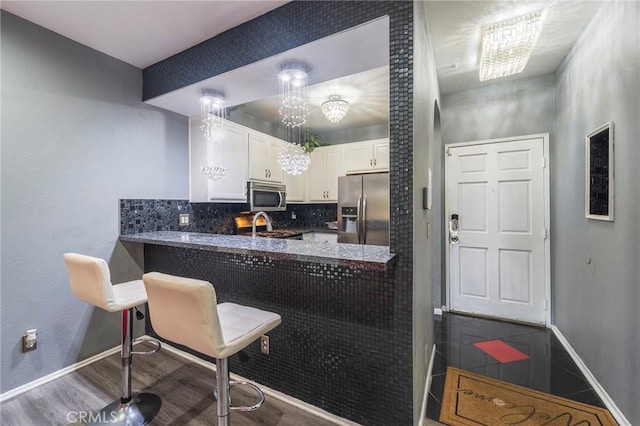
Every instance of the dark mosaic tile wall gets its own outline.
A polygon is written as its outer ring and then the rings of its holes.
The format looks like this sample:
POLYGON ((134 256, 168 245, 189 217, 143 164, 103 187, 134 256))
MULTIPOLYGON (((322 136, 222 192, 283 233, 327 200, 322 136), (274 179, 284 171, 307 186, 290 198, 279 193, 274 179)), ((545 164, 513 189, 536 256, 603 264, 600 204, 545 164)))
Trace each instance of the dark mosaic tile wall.
MULTIPOLYGON (((413 218, 412 202, 413 182, 413 1, 293 1, 273 11, 143 70, 143 97, 147 99, 222 73, 383 16, 389 16, 390 46, 389 56, 390 76, 390 186, 391 200, 390 246, 396 257, 393 281, 393 305, 390 331, 383 327, 367 327, 363 324, 347 321, 348 315, 336 320, 347 329, 349 338, 356 336, 355 327, 362 326, 356 339, 356 348, 363 354, 370 352, 377 366, 348 365, 357 373, 357 380, 344 380, 340 389, 329 388, 341 396, 346 394, 361 395, 364 389, 369 392, 368 401, 346 402, 342 412, 354 413, 353 418, 361 418, 363 424, 398 425, 412 425, 413 378, 412 340, 413 218), (379 410, 371 405, 386 407, 379 410)), ((331 270, 313 271, 298 265, 279 265, 283 273, 273 277, 291 290, 300 281, 306 283, 298 293, 305 298, 304 290, 315 278, 326 284, 332 280, 331 270), (298 268, 302 268, 299 276, 291 273, 298 268)), ((297 356, 306 359, 317 357, 316 365, 340 366, 344 366, 331 377, 343 375, 350 377, 350 369, 326 347, 320 351, 302 343, 296 346, 297 356)), ((317 382, 307 381, 308 365, 301 362, 272 380, 301 381, 305 392, 324 391, 322 378, 317 376, 317 382)), ((302 325, 306 312, 295 310, 287 316, 299 329, 299 335, 293 333, 288 337, 307 336, 310 328, 302 325)), ((324 339, 335 338, 338 343, 350 344, 339 340, 341 327, 322 329, 324 339)), ((171 266, 187 272, 191 269, 179 264, 183 261, 196 268, 186 255, 174 258, 171 266)), ((363 287, 369 282, 377 283, 376 278, 364 275, 352 278, 363 287)), ((334 407, 330 391, 318 405, 334 407)), ((152 251, 146 254, 152 265, 157 254, 152 251)), ((340 401, 336 400, 336 409, 340 409, 340 401)), ((302 400, 313 401, 303 395, 302 400)))
POLYGON ((120 199, 120 234, 122 235, 156 231, 175 231, 179 230, 190 231, 194 231, 193 226, 185 227, 179 226, 179 215, 186 213, 193 217, 190 203, 186 200, 157 200, 135 199, 120 199))
MULTIPOLYGON (((363 424, 398 425, 411 423, 399 422, 397 415, 402 405, 395 392, 391 392, 386 382, 394 380, 396 357, 389 353, 389 344, 394 341, 394 273, 317 264, 162 246, 145 245, 145 272, 157 271, 207 280, 213 283, 219 303, 230 301, 279 313, 282 317, 282 324, 270 333, 270 356, 260 354, 258 342, 254 342, 245 352, 251 357, 248 363, 241 363, 236 355, 230 358, 231 371, 341 416, 363 424)), ((147 333, 155 335, 148 322, 147 333)))
MULTIPOLYGON (((234 234, 234 218, 246 209, 246 204, 214 203, 190 203, 186 200, 157 200, 135 199, 121 199, 120 204, 120 224, 121 234, 130 234, 154 231, 183 231, 222 234, 234 234), (185 227, 179 226, 179 214, 190 214, 190 225, 185 227)), ((289 228, 312 229, 325 227, 325 221, 335 221, 337 212, 336 204, 306 204, 302 205, 289 205, 286 212, 268 212, 274 228, 289 228), (295 212, 297 219, 291 219, 291 212, 295 212)))

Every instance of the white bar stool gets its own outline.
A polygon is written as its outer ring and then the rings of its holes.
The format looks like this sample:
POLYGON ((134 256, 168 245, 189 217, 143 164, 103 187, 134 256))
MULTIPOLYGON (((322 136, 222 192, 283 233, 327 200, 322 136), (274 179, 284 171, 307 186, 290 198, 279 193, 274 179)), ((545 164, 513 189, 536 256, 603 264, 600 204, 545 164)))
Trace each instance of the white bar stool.
POLYGON ((112 402, 101 410, 98 414, 92 417, 94 425, 115 425, 140 426, 148 424, 160 410, 161 400, 157 395, 150 393, 131 393, 131 366, 133 354, 147 355, 157 352, 160 348, 160 342, 155 339, 149 341, 158 347, 150 351, 138 352, 132 352, 132 332, 133 308, 147 302, 147 297, 142 279, 114 285, 111 283, 109 267, 104 259, 73 253, 65 253, 64 259, 68 272, 72 292, 78 299, 109 312, 122 311, 122 344, 121 348, 122 370, 122 385, 121 398, 112 402))
POLYGON ((154 330, 161 337, 185 346, 216 359, 216 372, 217 426, 229 426, 229 410, 252 411, 260 407, 264 401, 264 394, 256 385, 246 382, 229 382, 228 357, 238 352, 281 323, 281 318, 278 314, 232 303, 217 304, 215 291, 210 282, 153 272, 142 275, 147 294, 150 319, 154 330), (248 385, 256 389, 261 401, 250 407, 235 407, 230 405, 229 387, 236 384, 248 385))

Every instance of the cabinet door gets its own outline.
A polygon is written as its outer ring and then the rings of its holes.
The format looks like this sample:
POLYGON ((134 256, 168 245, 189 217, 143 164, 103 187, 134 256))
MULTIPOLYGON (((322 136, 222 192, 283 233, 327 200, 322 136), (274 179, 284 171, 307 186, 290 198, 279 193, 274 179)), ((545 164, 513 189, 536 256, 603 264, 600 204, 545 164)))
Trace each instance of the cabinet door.
POLYGON ((374 142, 372 147, 373 151, 374 169, 382 171, 389 169, 389 142, 387 138, 385 140, 374 142))
POLYGON ((296 202, 305 202, 305 185, 306 177, 308 170, 299 175, 284 174, 284 182, 286 186, 287 203, 296 202))
POLYGON ((266 166, 268 173, 267 180, 274 182, 282 183, 284 180, 284 172, 278 162, 278 158, 283 145, 285 142, 280 140, 276 138, 269 137, 267 144, 267 162, 266 166))
POLYGON ((191 121, 189 138, 190 154, 190 202, 222 201, 233 202, 246 201, 246 191, 248 148, 248 132, 242 128, 228 122, 225 128, 224 136, 215 146, 218 161, 227 169, 227 174, 224 178, 214 182, 206 178, 199 169, 206 164, 207 147, 205 139, 199 126, 199 120, 195 119, 191 121))
POLYGON ((191 202, 207 202, 207 179, 201 174, 200 167, 206 162, 206 146, 205 141, 199 126, 199 120, 195 119, 190 119, 189 136, 189 198, 191 202))
POLYGON ((326 157, 325 148, 316 148, 310 155, 311 159, 311 163, 306 173, 308 173, 308 180, 307 184, 309 197, 309 201, 314 202, 322 202, 326 201, 326 190, 325 186, 326 178, 325 180, 326 172, 326 157))
POLYGON ((356 143, 352 143, 346 144, 345 152, 346 164, 346 173, 363 172, 368 172, 373 168, 372 147, 371 143, 367 142, 358 142, 356 143))
POLYGON ((337 202, 338 188, 338 177, 345 175, 344 164, 344 151, 342 147, 335 147, 327 148, 325 154, 326 157, 325 162, 325 186, 326 194, 325 201, 330 201, 337 202))
POLYGON ((248 132, 239 127, 229 125, 225 127, 223 138, 218 143, 218 147, 217 152, 219 156, 219 160, 227 169, 226 176, 220 180, 214 181, 207 179, 208 201, 239 201, 246 202, 246 192, 248 149, 248 132))
POLYGON ((282 146, 283 141, 265 134, 255 131, 249 129, 249 174, 251 179, 273 182, 282 183, 284 178, 284 173, 277 160, 282 146))
POLYGON ((268 180, 267 158, 269 146, 267 135, 262 134, 255 132, 249 132, 249 175, 250 179, 259 180, 268 180))

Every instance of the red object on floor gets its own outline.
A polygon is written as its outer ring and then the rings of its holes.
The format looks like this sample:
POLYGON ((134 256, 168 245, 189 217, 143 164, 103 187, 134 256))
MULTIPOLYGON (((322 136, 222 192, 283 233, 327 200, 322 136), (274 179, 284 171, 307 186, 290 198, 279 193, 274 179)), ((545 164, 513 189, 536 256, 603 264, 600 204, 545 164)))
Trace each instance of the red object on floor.
POLYGON ((502 363, 505 363, 522 360, 530 358, 528 355, 520 351, 501 340, 497 339, 487 341, 474 343, 473 345, 502 363))

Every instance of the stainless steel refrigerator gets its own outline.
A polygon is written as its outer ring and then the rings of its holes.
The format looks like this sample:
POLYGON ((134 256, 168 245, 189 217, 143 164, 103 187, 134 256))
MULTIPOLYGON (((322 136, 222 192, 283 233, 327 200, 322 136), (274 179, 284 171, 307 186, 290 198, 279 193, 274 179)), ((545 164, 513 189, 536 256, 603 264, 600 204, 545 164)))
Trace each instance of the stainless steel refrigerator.
POLYGON ((338 242, 345 243, 379 245, 389 245, 389 223, 390 213, 389 190, 389 173, 375 173, 373 174, 351 175, 338 178, 338 242))

